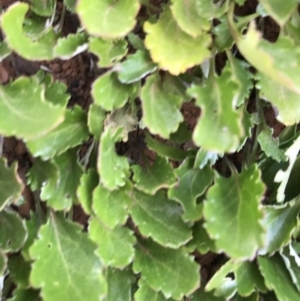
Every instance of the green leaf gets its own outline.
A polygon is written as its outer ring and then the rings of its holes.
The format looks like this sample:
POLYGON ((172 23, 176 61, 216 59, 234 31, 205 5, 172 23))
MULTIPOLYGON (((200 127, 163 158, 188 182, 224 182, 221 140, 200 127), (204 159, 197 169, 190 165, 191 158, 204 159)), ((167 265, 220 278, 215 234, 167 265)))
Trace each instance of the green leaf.
POLYGON ((207 194, 207 200, 204 204, 204 216, 206 221, 205 226, 209 234, 215 241, 217 248, 223 251, 234 259, 250 259, 254 257, 258 249, 263 246, 264 231, 261 224, 263 215, 259 205, 264 193, 264 186, 260 178, 260 174, 256 165, 252 165, 238 175, 235 171, 230 178, 224 178, 217 174, 215 179, 215 183, 209 190, 207 194))
POLYGON ((183 117, 180 111, 180 107, 182 102, 181 98, 174 94, 170 94, 164 91, 162 83, 160 79, 157 75, 152 75, 147 78, 146 83, 143 87, 141 93, 143 116, 142 120, 144 125, 148 127, 149 131, 154 134, 157 134, 164 138, 169 138, 169 134, 176 132, 179 126, 180 122, 183 122, 183 117))
POLYGON ((101 106, 105 111, 110 111, 114 109, 123 107, 128 100, 130 96, 134 93, 135 87, 134 85, 127 85, 123 84, 118 81, 117 74, 112 72, 107 72, 96 80, 93 84, 91 92, 95 104, 101 106))
POLYGON ((125 185, 127 179, 129 174, 129 164, 127 158, 119 156, 115 153, 115 142, 120 138, 118 138, 122 131, 122 128, 118 128, 116 131, 112 132, 110 128, 108 128, 102 133, 99 147, 97 169, 100 176, 100 181, 107 189, 112 190, 116 189, 125 185))
POLYGON ((284 25, 289 19, 293 13, 297 9, 298 1, 292 0, 288 0, 284 2, 280 0, 260 0, 260 4, 268 15, 270 15, 282 28, 284 25))
POLYGON ((82 23, 88 32, 92 35, 99 36, 105 38, 114 38, 123 37, 127 35, 134 27, 136 22, 135 18, 139 10, 140 5, 138 0, 125 0, 121 1, 109 0, 95 1, 85 0, 81 0, 77 2, 76 11, 82 23))
POLYGON ((0 249, 6 252, 15 252, 21 249, 25 242, 27 238, 27 232, 25 224, 15 212, 7 210, 0 211, 0 249))
POLYGON ((200 148, 197 153, 194 164, 194 167, 197 168, 203 169, 207 164, 210 166, 214 165, 218 159, 219 157, 217 153, 209 151, 205 151, 204 149, 200 148))
POLYGON ((278 162, 285 161, 284 151, 283 149, 279 149, 279 138, 275 138, 272 136, 273 132, 273 129, 272 129, 265 124, 264 124, 261 131, 258 136, 257 139, 260 145, 261 149, 265 154, 267 157, 271 157, 272 158, 278 162))
POLYGON ((4 276, 3 275, 6 269, 7 265, 7 258, 5 254, 1 248, 0 251, 0 276, 4 276))
POLYGON ((93 205, 92 207, 97 216, 106 226, 112 229, 119 225, 123 225, 126 221, 128 217, 128 208, 131 202, 130 192, 132 188, 130 184, 126 182, 126 185, 116 190, 110 191, 104 187, 100 184, 93 192, 93 205))
POLYGON ((76 4, 76 0, 64 0, 64 4, 67 8, 69 11, 73 12, 75 9, 76 4))
POLYGON ((185 294, 187 296, 198 288, 200 284, 199 266, 193 260, 183 249, 174 250, 163 247, 149 240, 143 240, 138 243, 136 251, 136 255, 134 260, 133 269, 135 273, 141 272, 141 279, 145 281, 152 288, 156 291, 161 291, 167 299, 171 297, 176 300, 181 300, 185 294))
POLYGON ((88 115, 88 127, 91 134, 94 135, 94 139, 98 141, 99 141, 103 130, 104 124, 104 120, 106 116, 105 113, 101 107, 95 104, 91 104, 89 108, 88 115))
POLYGON ((269 77, 263 74, 259 74, 259 81, 256 85, 260 90, 260 96, 268 101, 275 107, 278 112, 276 119, 285 125, 288 126, 299 123, 300 119, 299 115, 300 113, 299 94, 292 91, 276 81, 269 77))
POLYGON ((75 56, 80 53, 84 52, 88 47, 88 39, 86 34, 84 33, 78 33, 76 34, 70 34, 65 37, 57 39, 57 44, 56 44, 53 50, 54 54, 54 57, 58 57, 64 60, 69 59, 75 56))
POLYGON ((53 15, 55 11, 56 3, 56 1, 52 0, 42 0, 44 1, 36 0, 30 0, 31 4, 30 8, 31 8, 32 11, 41 16, 49 17, 53 15))
POLYGON ((155 160, 152 166, 147 166, 143 167, 136 165, 130 166, 134 174, 133 179, 136 188, 146 193, 153 195, 161 188, 168 188, 176 183, 176 178, 173 169, 166 158, 158 156, 156 156, 155 160))
POLYGON ((298 62, 300 58, 300 53, 297 47, 295 46, 290 38, 282 36, 274 43, 270 43, 261 38, 261 33, 257 31, 253 22, 251 22, 246 34, 243 37, 239 36, 236 39, 237 46, 242 54, 253 67, 276 82, 279 86, 283 86, 292 91, 298 94, 300 93, 300 78, 296 75, 300 73, 300 65, 294 62, 298 62), (281 60, 283 56, 285 60, 281 60))
POLYGON ((118 71, 118 79, 123 83, 129 84, 140 80, 146 76, 147 75, 154 72, 157 68, 157 65, 152 62, 150 57, 148 53, 146 51, 138 50, 137 52, 131 55, 128 55, 126 60, 120 65, 120 71, 118 71))
POLYGON ((117 268, 123 268, 130 264, 134 257, 134 250, 133 245, 135 242, 135 238, 132 231, 125 227, 119 226, 114 227, 116 228, 111 229, 104 224, 101 220, 97 218, 93 218, 90 223, 89 232, 89 238, 97 244, 98 248, 95 253, 102 259, 103 263, 109 266, 117 268))
POLYGON ((55 210, 69 210, 73 204, 78 202, 78 198, 76 192, 78 186, 80 182, 80 179, 83 173, 82 167, 78 163, 77 154, 74 150, 70 150, 57 157, 55 157, 54 162, 59 169, 59 179, 57 182, 57 178, 50 178, 47 183, 42 189, 41 194, 41 199, 48 202, 46 203, 55 210))
POLYGON ((197 10, 198 6, 198 0, 191 0, 187 1, 183 0, 172 0, 172 4, 171 9, 173 17, 178 24, 181 30, 195 38, 204 32, 202 31, 209 29, 209 23, 207 19, 202 17, 197 10))
POLYGON ((128 49, 127 48, 127 43, 125 39, 113 40, 105 40, 100 38, 90 37, 89 38, 89 51, 93 53, 100 58, 97 64, 101 68, 113 66, 116 62, 120 61, 127 53, 128 49))
POLYGON ((31 168, 26 175, 27 177, 27 184, 29 184, 32 191, 34 191, 42 188, 43 185, 50 179, 58 181, 59 177, 59 170, 57 165, 56 165, 51 161, 43 161, 39 158, 34 158, 32 167, 31 168))
POLYGON ((237 287, 238 293, 242 296, 249 296, 254 292, 256 288, 260 291, 263 292, 267 292, 267 289, 264 282, 264 279, 261 274, 256 263, 257 262, 241 262, 236 268, 235 272, 237 283, 237 287))
POLYGON ((108 268, 106 272, 106 277, 108 288, 107 297, 104 299, 107 301, 132 301, 132 287, 133 277, 132 273, 129 269, 119 270, 111 268, 108 268))
POLYGON ((284 246, 284 245, 288 244, 293 230, 297 224, 297 217, 299 213, 300 209, 300 199, 295 202, 293 201, 280 206, 264 206, 264 212, 263 225, 266 230, 266 235, 264 247, 259 251, 259 255, 272 254, 284 246))
POLYGON ((0 42, 0 62, 1 62, 7 57, 11 54, 12 51, 11 50, 7 44, 8 43, 4 40, 5 41, 0 42))
POLYGON ((32 266, 30 281, 34 287, 41 288, 41 295, 44 301, 56 301, 61 298, 65 301, 82 300, 100 300, 107 294, 107 289, 105 279, 101 273, 102 265, 98 258, 94 253, 96 246, 87 238, 87 234, 82 232, 81 227, 76 224, 66 220, 63 215, 51 213, 47 224, 42 226, 39 233, 39 238, 30 249, 31 256, 35 260, 32 266))
POLYGON ((297 288, 299 292, 300 290, 300 272, 299 268, 300 264, 300 260, 299 256, 296 251, 292 246, 291 244, 287 246, 281 251, 281 256, 284 261, 286 267, 289 272, 294 284, 297 288))
POLYGON ((18 254, 19 255, 14 255, 9 257, 8 264, 9 274, 12 279, 13 279, 14 283, 18 285, 18 287, 27 288, 31 287, 30 286, 29 277, 31 269, 31 265, 30 262, 25 261, 23 257, 22 256, 18 254))
POLYGON ((14 201, 18 200, 21 195, 24 186, 17 172, 17 164, 15 163, 11 165, 13 166, 8 167, 6 163, 6 159, 0 158, 0 211, 4 209, 7 204, 11 201, 13 202, 14 201))
POLYGON ((179 168, 175 169, 175 173, 179 180, 179 182, 168 190, 168 198, 175 200, 181 204, 184 210, 184 213, 182 217, 184 221, 195 221, 200 219, 202 215, 202 204, 197 204, 197 197, 201 196, 212 182, 214 174, 212 170, 208 166, 203 169, 193 169, 193 160, 186 159, 179 168))
POLYGON ((204 288, 199 288, 194 294, 190 296, 190 301, 221 301, 225 301, 225 298, 221 297, 217 297, 213 295, 213 292, 206 292, 202 289, 204 288))
POLYGON ((31 152, 35 157, 40 156, 45 160, 61 154, 68 149, 76 146, 87 140, 89 136, 87 125, 87 120, 85 112, 77 105, 70 110, 66 110, 65 116, 65 120, 56 128, 44 136, 37 139, 33 140, 27 142, 27 146, 31 152))
POLYGON ((210 52, 208 49, 211 43, 211 36, 205 33, 195 38, 194 38, 183 32, 173 18, 171 12, 168 8, 155 24, 151 24, 149 21, 144 24, 144 30, 147 34, 145 41, 145 46, 150 52, 151 57, 154 62, 158 64, 161 69, 168 71, 173 75, 177 75, 184 72, 189 68, 202 63, 206 59, 210 57, 210 52))
POLYGON ((283 202, 285 198, 285 193, 286 187, 290 177, 291 172, 296 161, 298 154, 300 150, 300 137, 298 137, 291 146, 287 149, 285 153, 284 153, 289 160, 289 164, 287 169, 285 170, 280 169, 277 173, 274 179, 274 182, 280 183, 279 187, 277 191, 277 201, 279 202, 283 202))
POLYGON ((156 291, 149 286, 145 280, 141 279, 140 278, 138 285, 139 285, 139 289, 137 291, 134 296, 134 300, 139 301, 145 301, 143 300, 152 301, 173 301, 174 299, 169 298, 167 299, 160 291, 156 291))
POLYGON ((82 175, 79 186, 77 189, 77 196, 80 203, 83 209, 86 214, 90 215, 93 213, 92 206, 93 191, 97 186, 99 182, 99 177, 95 169, 94 168, 90 168, 87 172, 82 175))
POLYGON ((147 143, 147 147, 152 150, 154 151, 161 156, 169 158, 176 161, 180 161, 185 159, 188 154, 189 153, 179 148, 174 147, 163 143, 153 138, 147 133, 145 135, 145 142, 147 143))
POLYGON ((45 89, 43 85, 38 85, 36 81, 32 79, 24 77, 19 77, 18 79, 5 86, 0 86, 0 111, 2 112, 0 122, 0 133, 6 136, 12 136, 14 135, 25 140, 38 138, 48 133, 63 121, 64 117, 65 107, 54 105, 45 100, 45 89), (15 121, 12 126, 11 120, 15 121))
MULTIPOLYGON (((27 37, 23 32, 23 24, 25 16, 28 11, 29 7, 26 3, 17 2, 9 7, 1 16, 1 27, 6 37, 6 41, 10 48, 23 57, 30 60, 50 60, 54 57, 52 53, 56 38, 54 31, 50 30, 43 38, 34 41, 27 37)), ((37 2, 43 2, 42 0, 37 2)))
POLYGON ((181 218, 182 210, 175 202, 168 200, 163 190, 158 192, 154 196, 148 195, 135 189, 132 196, 133 205, 129 209, 132 218, 134 222, 138 227, 142 235, 146 237, 152 237, 154 241, 171 248, 177 248, 191 239, 191 231, 181 218))
POLYGON ((210 251, 216 253, 216 249, 215 242, 214 240, 210 238, 206 230, 203 225, 203 221, 201 221, 195 223, 192 229, 193 231, 193 238, 188 244, 188 248, 192 250, 193 251, 196 249, 199 253, 204 254, 205 254, 210 251))
POLYGON ((26 300, 35 301, 42 301, 41 297, 39 296, 41 291, 30 288, 30 289, 17 288, 14 292, 13 294, 13 298, 7 299, 9 301, 22 301, 26 300))
MULTIPOLYGON (((233 301, 259 301, 259 294, 256 292, 255 292, 250 295, 246 297, 241 297, 241 296, 236 294, 232 300, 233 301)), ((263 300, 267 301, 266 299, 263 300)))
POLYGON ((274 291, 277 297, 281 301, 294 301, 300 299, 300 294, 296 287, 295 287, 282 259, 279 254, 276 254, 271 257, 258 257, 259 266, 262 273, 265 279, 266 284, 269 289, 274 291))
POLYGON ((233 81, 231 72, 227 69, 219 76, 211 76, 208 80, 205 86, 193 86, 189 90, 189 94, 196 99, 196 104, 202 108, 201 116, 193 132, 193 141, 206 150, 220 153, 227 152, 233 152, 238 148, 240 141, 244 134, 242 123, 242 111, 235 109, 236 93, 238 87, 235 81, 233 81))

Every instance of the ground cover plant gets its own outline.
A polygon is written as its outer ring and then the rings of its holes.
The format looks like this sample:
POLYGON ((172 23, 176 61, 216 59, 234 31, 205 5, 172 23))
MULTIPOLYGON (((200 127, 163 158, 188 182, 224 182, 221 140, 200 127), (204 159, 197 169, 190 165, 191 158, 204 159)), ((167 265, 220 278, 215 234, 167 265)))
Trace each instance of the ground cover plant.
POLYGON ((96 301, 100 300, 115 301, 225 301, 300 301, 300 244, 299 237, 300 185, 300 140, 298 123, 300 118, 300 33, 299 1, 193 0, 43 0, 18 1, 2 0, 1 5, 0 90, 0 289, 2 300, 19 301, 96 301))

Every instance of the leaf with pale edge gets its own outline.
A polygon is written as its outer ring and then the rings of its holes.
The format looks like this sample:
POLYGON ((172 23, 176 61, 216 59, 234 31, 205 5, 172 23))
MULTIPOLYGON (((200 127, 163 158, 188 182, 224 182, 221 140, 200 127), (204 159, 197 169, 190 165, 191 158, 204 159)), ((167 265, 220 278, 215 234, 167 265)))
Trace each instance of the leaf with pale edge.
POLYGON ((25 242, 27 238, 27 230, 24 221, 19 217, 17 213, 12 211, 4 210, 0 212, 0 249, 1 249, 7 252, 15 252, 21 249, 25 242))
POLYGON ((51 17, 55 11, 56 3, 56 1, 54 0, 42 0, 44 1, 36 0, 30 0, 31 6, 30 5, 31 10, 37 14, 38 15, 46 17, 51 17))
POLYGON ((130 166, 134 173, 133 178, 136 188, 146 193, 153 195, 161 188, 168 188, 176 183, 176 178, 173 169, 167 159, 163 157, 157 155, 154 162, 152 166, 147 166, 143 167, 136 165, 130 166))
MULTIPOLYGON (((49 60, 53 58, 53 49, 55 42, 55 35, 53 31, 49 31, 47 35, 42 39, 34 41, 27 37, 23 32, 23 24, 25 16, 29 8, 29 4, 17 2, 12 5, 5 11, 1 17, 1 27, 6 37, 6 41, 10 48, 23 57, 30 60, 49 60)), ((26 116, 26 113, 23 114, 26 116)))
POLYGON ((42 301, 41 297, 40 296, 40 292, 41 291, 30 288, 31 289, 27 289, 19 288, 18 286, 18 288, 14 290, 13 297, 9 299, 6 300, 9 301, 22 301, 26 300, 35 301, 42 301))
POLYGON ((182 245, 183 245, 193 237, 191 231, 188 227, 181 219, 182 211, 180 207, 174 201, 170 201, 162 190, 158 192, 153 196, 144 193, 137 190, 134 190, 132 197, 133 204, 129 209, 132 219, 139 229, 142 235, 148 237, 152 237, 153 240, 161 244, 161 245, 173 248, 177 248, 182 245))
POLYGON ((99 147, 97 167, 98 172, 100 175, 100 180, 103 185, 108 189, 113 190, 125 185, 126 180, 129 175, 129 164, 127 158, 117 155, 115 151, 115 143, 119 140, 122 133, 122 129, 120 127, 113 131, 109 126, 102 134, 101 137, 99 147))
POLYGON ((120 65, 120 71, 118 71, 118 79, 123 83, 129 84, 140 80, 146 76, 147 75, 154 72, 157 68, 157 65, 152 62, 150 57, 148 53, 146 51, 138 50, 135 54, 129 55, 128 55, 126 60, 120 65))
POLYGON ((18 79, 5 86, 0 86, 0 133, 6 136, 13 136, 13 135, 26 140, 31 139, 35 139, 44 135, 49 132, 62 122, 64 118, 65 108, 61 106, 51 104, 45 100, 45 89, 43 85, 40 85, 33 79, 25 77, 19 77, 18 79), (11 120, 15 120, 12 125, 11 120))
POLYGON ((299 270, 300 264, 300 258, 296 251, 290 243, 289 245, 284 248, 280 253, 281 256, 284 261, 286 267, 294 283, 298 290, 299 292, 300 290, 300 268, 299 270))
MULTIPOLYGON (((300 65, 294 62, 299 62, 300 58, 300 53, 299 48, 297 48, 289 37, 283 36, 279 37, 276 43, 271 43, 261 38, 261 33, 255 29, 255 22, 251 22, 246 34, 244 36, 240 36, 235 40, 240 51, 250 64, 259 71, 275 81, 278 85, 282 85, 300 95, 300 78, 298 75, 300 72, 300 65)), ((275 89, 277 90, 277 85, 275 89)))
POLYGON ((285 170, 279 170, 276 175, 274 179, 274 182, 280 183, 280 184, 277 191, 277 201, 279 202, 283 202, 285 198, 285 190, 289 180, 290 175, 292 171, 294 164, 295 163, 298 156, 298 154, 300 150, 300 137, 298 137, 294 142, 287 150, 285 153, 284 153, 289 160, 289 164, 287 169, 285 170))
POLYGON ((100 0, 102 1, 94 0, 81 0, 77 2, 76 11, 82 23, 87 31, 92 35, 108 38, 114 38, 123 37, 134 28, 136 22, 135 18, 141 5, 138 0, 124 0, 120 1, 110 0, 100 0))
POLYGON ((141 279, 145 281, 150 287, 156 291, 161 291, 167 299, 171 297, 177 300, 181 300, 185 294, 187 296, 198 288, 200 284, 200 280, 199 265, 182 249, 173 250, 161 246, 149 240, 140 240, 136 248, 136 255, 134 260, 133 269, 135 273, 141 272, 141 279))
POLYGON ((107 281, 108 290, 107 295, 105 299, 105 301, 132 301, 132 294, 134 278, 132 273, 130 269, 126 269, 120 270, 112 268, 108 268, 105 272, 106 281, 107 281))
POLYGON ((65 116, 65 120, 56 128, 44 136, 27 142, 27 146, 31 152, 35 157, 40 156, 45 160, 61 154, 68 149, 76 146, 87 140, 89 136, 89 132, 87 126, 87 120, 85 112, 78 106, 74 106, 71 110, 66 110, 65 116))
POLYGON ((77 196, 80 203, 83 209, 86 214, 90 215, 93 213, 92 206, 93 191, 97 186, 99 182, 99 177, 95 169, 94 168, 90 168, 87 172, 82 175, 79 186, 77 189, 77 196))
POLYGON ((118 40, 105 40, 100 38, 90 37, 89 40, 89 51, 93 53, 100 58, 97 64, 100 67, 109 67, 113 66, 116 62, 120 61, 127 53, 127 44, 126 40, 122 39, 118 40))
POLYGON ((291 0, 284 1, 278 0, 260 0, 259 2, 262 6, 267 14, 271 16, 281 27, 288 21, 292 14, 296 11, 297 7, 297 2, 299 1, 291 0))
POLYGON ((78 163, 77 154, 75 150, 70 150, 65 153, 59 156, 54 158, 54 162, 59 169, 59 179, 57 182, 57 178, 50 178, 45 186, 44 185, 41 191, 41 199, 48 202, 46 203, 51 207, 56 210, 69 210, 73 204, 79 202, 76 194, 76 190, 79 185, 81 177, 83 173, 82 167, 78 163))
POLYGON ((210 57, 210 52, 208 49, 211 43, 211 36, 205 33, 195 38, 194 38, 182 31, 172 16, 170 9, 167 9, 157 22, 154 25, 147 21, 144 25, 144 30, 147 34, 145 40, 145 46, 150 51, 150 55, 153 61, 158 64, 161 69, 168 71, 173 75, 177 75, 184 72, 189 68, 202 63, 206 59, 210 57))
POLYGON ((164 138, 169 138, 169 134, 176 132, 179 126, 180 122, 183 122, 183 117, 180 111, 180 107, 182 103, 182 99, 177 95, 168 93, 163 89, 163 85, 160 79, 157 75, 152 75, 147 78, 146 83, 143 87, 141 93, 143 116, 142 120, 144 125, 148 127, 149 131, 154 134, 157 134, 164 138))
POLYGON ((261 272, 265 279, 266 285, 270 290, 274 290, 277 297, 280 301, 294 301, 300 299, 300 293, 297 289, 292 280, 287 269, 286 268, 283 260, 278 253, 270 257, 258 257, 259 267, 261 272))
POLYGON ((179 182, 168 190, 168 198, 175 200, 181 204, 184 210, 184 213, 182 217, 184 221, 195 221, 200 219, 202 215, 202 204, 197 204, 197 197, 201 196, 212 182, 214 175, 213 171, 208 166, 203 169, 197 169, 193 168, 193 160, 186 159, 179 168, 175 169, 175 173, 179 180, 179 182))
POLYGON ((131 204, 131 200, 130 193, 132 188, 130 184, 126 182, 126 185, 116 190, 110 191, 104 187, 100 184, 93 192, 93 205, 92 207, 98 218, 108 227, 112 229, 119 225, 123 225, 126 221, 128 217, 128 208, 131 204))
POLYGON ((216 152, 206 151, 204 149, 200 148, 197 153, 194 164, 194 168, 198 168, 203 169, 206 165, 211 166, 215 164, 219 157, 217 153, 216 152))
POLYGON ((297 226, 297 217, 300 211, 300 199, 295 200, 297 201, 292 201, 283 205, 279 206, 263 206, 264 216, 262 224, 266 230, 266 235, 264 247, 259 251, 259 255, 271 254, 280 249, 284 246, 289 243, 293 229, 297 226))
POLYGON ((10 201, 16 201, 21 195, 21 193, 23 189, 23 185, 22 181, 19 177, 17 171, 17 164, 15 163, 11 165, 13 166, 8 167, 5 160, 6 159, 0 158, 0 211, 4 209, 4 208, 8 203, 10 201))
POLYGON ((91 93, 94 99, 94 103, 102 107, 105 111, 110 111, 114 109, 123 107, 128 100, 131 95, 133 94, 135 87, 134 85, 126 85, 119 82, 118 78, 116 73, 108 72, 101 76, 93 83, 91 93))
POLYGON ((195 144, 202 147, 206 150, 221 153, 234 151, 238 148, 240 141, 244 134, 244 130, 242 124, 242 111, 235 109, 235 97, 238 86, 232 78, 232 74, 228 68, 222 72, 221 76, 211 76, 208 80, 205 86, 193 86, 188 91, 191 96, 196 98, 196 104, 201 107, 201 116, 196 125, 193 135, 193 140, 195 144))
POLYGON ((123 268, 130 264, 134 257, 134 250, 133 245, 135 242, 135 238, 132 231, 125 227, 119 226, 114 227, 116 228, 111 229, 104 224, 101 220, 97 218, 93 218, 90 223, 89 228, 89 235, 90 239, 96 243, 98 247, 96 253, 102 260, 105 265, 117 268, 123 268))
POLYGON ((270 77, 263 74, 258 75, 259 81, 256 85, 260 90, 260 97, 268 101, 275 107, 278 112, 276 119, 285 125, 289 126, 300 122, 300 115, 299 92, 298 94, 279 83, 270 78, 270 77))
POLYGON ((62 300, 66 301, 83 300, 100 300, 107 294, 107 288, 105 280, 101 272, 102 265, 98 257, 94 254, 96 247, 88 238, 86 233, 83 233, 80 226, 65 219, 62 214, 57 214, 51 213, 48 222, 40 228, 39 235, 39 239, 35 241, 30 250, 31 255, 34 260, 30 277, 30 281, 34 288, 41 288, 41 295, 44 301, 53 301, 62 300))
POLYGON ((1 277, 4 273, 6 269, 7 263, 7 258, 5 254, 1 248, 0 251, 0 275, 1 277))
POLYGON ((99 106, 95 104, 91 104, 89 108, 88 115, 88 126, 90 133, 94 135, 94 139, 98 141, 99 141, 103 130, 104 124, 104 120, 106 116, 104 110, 99 106))
POLYGON ((58 39, 53 51, 54 51, 54 56, 59 58, 65 60, 69 59, 87 50, 88 46, 88 39, 86 34, 84 33, 79 33, 75 34, 70 34, 65 37, 61 38, 58 39))
POLYGON ((134 300, 138 301, 142 301, 146 300, 149 301, 172 301, 175 299, 170 298, 166 299, 162 292, 158 291, 156 291, 149 286, 145 280, 141 279, 140 279, 138 284, 139 288, 136 292, 134 296, 134 300))
POLYGON ((264 193, 264 186, 260 178, 260 173, 256 165, 252 165, 238 175, 236 171, 230 178, 224 178, 217 174, 215 179, 215 183, 209 190, 207 194, 207 200, 204 204, 204 216, 206 221, 205 226, 209 234, 215 241, 217 248, 223 251, 234 259, 250 259, 254 257, 258 249, 263 246, 264 231, 261 224, 263 216, 260 206, 260 201, 264 193))

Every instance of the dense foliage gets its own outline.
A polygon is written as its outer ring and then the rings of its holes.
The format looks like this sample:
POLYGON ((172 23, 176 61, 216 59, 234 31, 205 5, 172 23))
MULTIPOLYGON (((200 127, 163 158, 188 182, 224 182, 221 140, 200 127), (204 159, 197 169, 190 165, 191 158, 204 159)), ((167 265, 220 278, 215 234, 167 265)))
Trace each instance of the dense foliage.
POLYGON ((300 119, 300 20, 297 0, 274 1, 260 0, 254 11, 242 16, 237 12, 246 0, 169 0, 64 0, 63 12, 58 13, 56 0, 32 0, 28 3, 17 2, 2 10, 1 29, 4 38, 0 45, 0 59, 4 60, 13 53, 32 61, 68 60, 85 52, 91 59, 91 67, 99 73, 91 87, 91 103, 87 108, 69 103, 70 95, 64 83, 53 79, 52 74, 42 69, 32 76, 21 76, 0 87, 0 140, 14 136, 25 143, 31 158, 30 168, 26 175, 27 183, 23 182, 17 172, 17 161, 9 166, 4 158, 0 158, 0 271, 3 300, 20 301, 99 301, 147 301, 162 300, 219 301, 226 300, 243 301, 300 301, 299 185, 300 137, 297 125, 300 119), (30 213, 30 219, 23 218, 17 210, 22 201, 21 192, 28 184, 35 197, 35 210, 30 213), (71 13, 78 15, 81 24, 76 33, 64 35, 62 29, 64 16, 71 13), (283 129, 276 138, 264 113, 266 108, 273 110, 283 129), (87 224, 81 224, 73 218, 74 206, 79 204, 89 217, 87 224), (265 23, 268 19, 279 30, 272 42, 265 37, 265 23), (187 105, 202 112, 192 126, 183 109, 187 105), (204 268, 206 258, 215 258, 204 268))

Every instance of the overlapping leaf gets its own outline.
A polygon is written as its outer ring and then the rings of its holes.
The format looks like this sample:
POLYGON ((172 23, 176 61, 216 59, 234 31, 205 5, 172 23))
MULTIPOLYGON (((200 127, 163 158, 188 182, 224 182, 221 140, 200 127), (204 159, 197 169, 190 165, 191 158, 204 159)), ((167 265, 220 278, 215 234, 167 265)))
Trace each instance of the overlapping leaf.
POLYGON ((76 11, 84 26, 89 33, 93 35, 98 36, 105 38, 116 38, 125 36, 134 26, 136 22, 135 17, 138 12, 140 5, 138 0, 125 0, 121 1, 109 0, 98 1, 96 0, 92 1, 88 0, 80 0, 77 4, 76 11))
POLYGON ((14 201, 18 199, 21 195, 22 190, 23 188, 23 184, 17 173, 17 165, 16 163, 9 167, 7 166, 6 161, 2 158, 0 158, 0 211, 4 208, 9 201, 14 201))
POLYGON ((211 76, 204 87, 194 85, 193 87, 189 89, 189 94, 196 98, 196 104, 201 107, 201 116, 193 132, 193 140, 197 145, 202 147, 206 150, 220 153, 227 152, 233 152, 238 148, 240 141, 244 134, 244 130, 242 124, 242 112, 235 109, 235 99, 238 88, 237 84, 231 79, 231 72, 227 69, 219 76, 211 76))
POLYGON ((0 110, 1 114, 0 123, 0 133, 7 136, 15 135, 26 140, 31 139, 35 139, 44 135, 49 132, 63 121, 65 112, 65 108, 61 106, 52 104, 45 99, 45 90, 44 86, 40 85, 33 79, 23 77, 19 77, 17 80, 5 86, 0 86, 0 110), (13 126, 10 121, 14 120, 13 126))
POLYGON ((102 265, 99 259, 94 253, 96 246, 87 238, 87 234, 83 233, 78 225, 66 220, 61 214, 55 214, 51 213, 47 224, 41 227, 39 239, 33 245, 30 249, 31 256, 35 260, 32 266, 30 281, 34 287, 41 288, 41 295, 44 301, 52 301, 60 299, 67 301, 81 300, 85 299, 94 300, 100 300, 107 294, 107 288, 105 280, 101 273, 102 265))
POLYGON ((18 286, 19 287, 26 288, 30 288, 29 277, 31 269, 31 265, 30 262, 24 260, 23 256, 22 256, 18 254, 16 255, 10 256, 8 263, 8 267, 10 276, 13 280, 18 286))
POLYGON ((0 276, 4 276, 3 275, 6 269, 7 263, 7 258, 5 254, 1 248, 0 253, 0 276))
POLYGON ((171 297, 177 300, 181 300, 184 295, 189 295, 199 287, 200 283, 199 267, 187 253, 182 249, 173 250, 161 246, 149 240, 140 240, 137 246, 133 267, 134 272, 141 272, 141 279, 143 280, 156 291, 161 291, 167 299, 171 297))
POLYGON ((55 0, 46 0, 42 1, 38 0, 30 0, 31 4, 31 10, 41 16, 50 16, 55 12, 56 2, 55 0))
POLYGON ((130 264, 134 257, 134 251, 133 244, 135 243, 135 239, 132 232, 128 228, 120 226, 116 226, 115 228, 111 229, 104 224, 101 220, 97 218, 93 218, 90 224, 89 232, 89 236, 98 246, 96 253, 102 260, 105 265, 117 268, 123 268, 130 264))
POLYGON ((84 141, 88 139, 89 135, 87 125, 87 120, 85 112, 78 106, 76 106, 71 110, 67 110, 65 114, 65 120, 56 128, 46 135, 42 137, 26 142, 29 149, 34 156, 41 156, 45 160, 61 154, 69 148, 75 147, 84 141))
POLYGON ((173 169, 166 159, 162 157, 157 156, 152 166, 147 166, 143 167, 136 165, 130 166, 134 173, 133 178, 136 188, 146 193, 153 195, 161 188, 168 188, 176 183, 176 178, 173 169))
POLYGON ((179 125, 183 120, 183 117, 179 110, 182 102, 181 98, 174 94, 170 94, 164 91, 162 83, 160 79, 157 75, 152 75, 147 78, 146 83, 143 87, 141 93, 143 116, 142 120, 145 126, 147 126, 150 132, 154 134, 157 134, 164 138, 168 138, 170 134, 174 132, 178 129, 179 125))
POLYGON ((29 7, 27 3, 16 2, 15 4, 10 6, 1 17, 1 27, 6 37, 6 41, 10 48, 20 55, 27 59, 32 60, 48 60, 52 59, 53 55, 53 48, 55 44, 56 40, 56 36, 53 30, 50 29, 46 35, 39 39, 35 41, 32 40, 25 35, 23 31, 23 23, 24 19, 29 7))
POLYGON ((197 198, 204 193, 207 188, 211 183, 213 179, 213 171, 208 167, 202 169, 194 169, 192 160, 186 159, 179 168, 175 169, 176 176, 178 177, 178 183, 172 187, 168 191, 168 197, 177 201, 181 204, 184 210, 184 213, 182 217, 184 221, 195 221, 200 219, 202 215, 202 204, 197 204, 197 198))
POLYGON ((204 215, 206 222, 205 226, 209 234, 215 241, 217 248, 222 250, 233 258, 240 259, 253 258, 258 249, 263 246, 264 231, 261 223, 263 215, 259 205, 264 192, 264 186, 260 179, 260 174, 256 165, 250 165, 248 169, 239 174, 233 173, 230 178, 224 178, 219 175, 216 176, 215 183, 209 190, 207 194, 207 200, 204 204, 204 215))
POLYGON ((103 109, 99 106, 95 104, 91 104, 89 108, 88 117, 88 126, 90 133, 94 135, 94 139, 98 141, 100 139, 103 129, 104 125, 105 113, 103 109))
POLYGON ((147 34, 145 41, 145 46, 150 52, 152 60, 158 64, 161 69, 169 71, 172 75, 177 75, 184 72, 189 68, 202 63, 206 59, 210 56, 209 47, 211 42, 211 38, 209 34, 204 33, 199 36, 194 38, 182 31, 174 19, 170 10, 166 9, 164 13, 154 25, 147 21, 144 25, 144 30, 147 34))
POLYGON ((42 300, 40 296, 40 292, 39 290, 31 289, 32 288, 28 289, 18 288, 14 290, 13 297, 9 299, 6 300, 11 301, 21 301, 25 300, 36 301, 42 301, 42 300))
POLYGON ((137 190, 134 190, 132 197, 133 203, 129 210, 132 218, 134 222, 138 227, 140 231, 144 236, 153 238, 153 240, 167 247, 176 248, 184 244, 191 239, 191 231, 181 218, 182 210, 175 202, 168 200, 164 192, 165 191, 159 191, 153 196, 144 193, 137 190))
POLYGON ((0 249, 1 249, 7 252, 15 252, 21 249, 25 242, 27 237, 27 232, 26 228, 25 223, 17 214, 12 211, 6 210, 0 211, 0 249))

